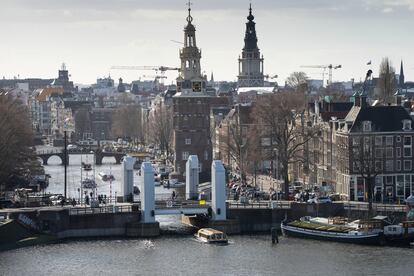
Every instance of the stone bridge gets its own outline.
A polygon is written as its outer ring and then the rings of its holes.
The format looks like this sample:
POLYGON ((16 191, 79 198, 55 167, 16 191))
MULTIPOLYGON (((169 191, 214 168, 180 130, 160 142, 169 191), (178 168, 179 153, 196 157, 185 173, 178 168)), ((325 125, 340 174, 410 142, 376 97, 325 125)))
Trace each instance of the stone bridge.
POLYGON ((62 166, 66 164, 69 165, 69 155, 77 155, 93 153, 95 157, 95 164, 98 165, 102 165, 103 158, 106 157, 114 157, 116 161, 116 164, 120 164, 122 159, 128 153, 124 152, 103 152, 102 150, 98 149, 94 151, 89 151, 87 152, 79 150, 75 151, 74 150, 68 151, 68 155, 65 161, 64 158, 65 155, 63 149, 60 149, 56 150, 51 150, 37 151, 37 156, 42 159, 43 163, 43 165, 48 165, 48 161, 50 157, 54 156, 58 156, 60 158, 62 166))

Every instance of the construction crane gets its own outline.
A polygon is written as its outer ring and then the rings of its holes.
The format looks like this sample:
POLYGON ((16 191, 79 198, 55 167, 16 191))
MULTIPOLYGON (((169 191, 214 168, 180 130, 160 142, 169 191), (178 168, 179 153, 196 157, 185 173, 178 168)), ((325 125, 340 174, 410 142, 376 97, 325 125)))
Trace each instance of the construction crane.
POLYGON ((337 69, 342 68, 342 65, 334 65, 331 64, 327 65, 312 65, 306 66, 308 65, 299 66, 302 68, 319 68, 323 69, 322 78, 323 84, 325 80, 325 78, 326 70, 328 69, 329 70, 329 74, 328 85, 332 84, 332 71, 333 69, 337 69))
POLYGON ((166 71, 177 70, 175 71, 180 71, 180 68, 175 67, 161 66, 112 66, 111 69, 112 70, 153 70, 161 73, 161 76, 164 76, 166 71))
POLYGON ((113 66, 112 65, 111 70, 149 70, 147 71, 154 70, 157 74, 159 71, 161 75, 156 78, 156 80, 159 79, 161 79, 161 83, 163 86, 164 82, 164 79, 168 77, 165 76, 165 72, 168 71, 172 71, 177 70, 175 71, 180 71, 180 68, 175 67, 161 66, 113 66))

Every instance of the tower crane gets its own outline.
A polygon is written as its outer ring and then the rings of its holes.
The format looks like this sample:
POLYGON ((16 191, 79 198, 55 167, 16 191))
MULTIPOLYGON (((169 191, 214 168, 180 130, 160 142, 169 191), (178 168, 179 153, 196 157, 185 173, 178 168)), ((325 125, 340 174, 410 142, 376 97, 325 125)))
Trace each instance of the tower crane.
POLYGON ((167 71, 172 71, 177 70, 175 71, 180 71, 180 68, 175 67, 161 66, 111 66, 111 70, 145 70, 150 71, 152 70, 156 72, 156 73, 160 72, 161 75, 157 78, 155 79, 161 79, 162 84, 163 84, 163 80, 166 78, 165 73, 167 71))
POLYGON ((323 78, 323 82, 324 84, 324 80, 327 68, 329 70, 329 74, 328 85, 332 84, 332 71, 333 69, 337 69, 342 68, 342 65, 334 65, 330 64, 328 65, 304 65, 299 67, 304 68, 318 68, 323 69, 322 78, 323 78))

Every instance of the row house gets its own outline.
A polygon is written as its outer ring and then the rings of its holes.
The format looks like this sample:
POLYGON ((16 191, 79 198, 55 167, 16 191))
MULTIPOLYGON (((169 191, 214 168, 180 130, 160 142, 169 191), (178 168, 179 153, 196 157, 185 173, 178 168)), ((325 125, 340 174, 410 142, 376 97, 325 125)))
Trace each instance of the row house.
POLYGON ((372 106, 367 105, 365 96, 357 95, 353 107, 344 120, 338 120, 334 122, 335 126, 336 147, 338 151, 336 169, 337 192, 347 194, 350 200, 366 201, 368 188, 367 175, 375 182, 374 201, 390 201, 403 200, 414 193, 413 142, 414 133, 413 126, 413 121, 406 109, 400 105, 372 106))

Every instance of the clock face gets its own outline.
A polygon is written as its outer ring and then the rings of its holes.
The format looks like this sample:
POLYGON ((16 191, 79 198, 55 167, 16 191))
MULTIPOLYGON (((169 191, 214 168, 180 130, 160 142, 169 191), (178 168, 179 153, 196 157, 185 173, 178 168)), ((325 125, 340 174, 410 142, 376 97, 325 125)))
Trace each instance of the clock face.
POLYGON ((201 92, 201 82, 193 82, 192 88, 193 92, 201 92))

